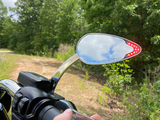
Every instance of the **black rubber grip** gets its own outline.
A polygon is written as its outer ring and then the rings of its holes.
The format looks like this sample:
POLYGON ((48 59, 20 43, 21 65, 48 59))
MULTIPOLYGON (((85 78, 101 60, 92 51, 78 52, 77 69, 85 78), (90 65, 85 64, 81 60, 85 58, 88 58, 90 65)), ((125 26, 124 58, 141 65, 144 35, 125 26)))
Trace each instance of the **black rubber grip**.
POLYGON ((58 110, 58 109, 51 105, 49 105, 45 107, 40 111, 38 118, 38 120, 53 120, 53 118, 60 114, 62 113, 58 110))

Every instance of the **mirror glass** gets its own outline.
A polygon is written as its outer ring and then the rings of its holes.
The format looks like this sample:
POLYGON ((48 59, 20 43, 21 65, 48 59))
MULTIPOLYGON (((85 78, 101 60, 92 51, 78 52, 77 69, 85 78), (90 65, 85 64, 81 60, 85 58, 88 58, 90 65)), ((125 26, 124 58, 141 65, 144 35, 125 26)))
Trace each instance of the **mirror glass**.
POLYGON ((94 65, 111 63, 124 60, 134 56, 139 53, 140 53, 140 46, 137 44, 124 38, 113 35, 108 34, 96 33, 91 33, 83 36, 79 41, 77 45, 77 53, 81 61, 82 61, 87 64, 94 64, 94 65), (138 50, 137 48, 138 46, 138 50), (129 45, 130 44, 132 45, 129 45))

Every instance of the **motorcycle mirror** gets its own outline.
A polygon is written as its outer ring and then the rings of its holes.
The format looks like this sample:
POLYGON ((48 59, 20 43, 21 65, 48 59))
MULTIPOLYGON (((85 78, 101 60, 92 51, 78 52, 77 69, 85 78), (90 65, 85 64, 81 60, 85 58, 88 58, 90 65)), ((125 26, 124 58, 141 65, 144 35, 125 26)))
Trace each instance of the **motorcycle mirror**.
POLYGON ((81 61, 87 64, 94 65, 106 64, 120 61, 133 57, 141 52, 141 47, 137 44, 134 42, 118 36, 108 34, 98 33, 91 33, 84 35, 79 41, 77 45, 77 53, 81 61))
POLYGON ((141 47, 137 44, 132 41, 126 39, 118 36, 108 34, 98 33, 90 33, 85 35, 79 40, 76 48, 77 54, 76 54, 64 62, 56 71, 53 75, 51 80, 55 81, 54 82, 53 91, 53 93, 61 77, 64 73, 73 63, 79 59, 83 62, 87 64, 94 65, 98 65, 111 63, 120 61, 133 57, 141 52, 141 47))

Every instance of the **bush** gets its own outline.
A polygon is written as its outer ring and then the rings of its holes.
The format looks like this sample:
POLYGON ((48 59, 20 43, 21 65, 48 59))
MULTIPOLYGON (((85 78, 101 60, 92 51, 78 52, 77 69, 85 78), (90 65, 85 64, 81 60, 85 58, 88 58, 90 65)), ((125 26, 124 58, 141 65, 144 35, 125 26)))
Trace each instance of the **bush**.
POLYGON ((127 60, 125 61, 124 61, 120 63, 115 63, 104 65, 102 66, 106 69, 104 73, 105 74, 103 75, 108 77, 108 81, 107 79, 105 86, 104 84, 104 88, 106 86, 111 86, 109 87, 113 90, 113 94, 114 92, 118 97, 118 95, 122 95, 125 90, 126 90, 128 82, 129 83, 131 83, 131 75, 132 69, 130 69, 130 66, 128 66, 127 62, 130 62, 127 60))
POLYGON ((125 116, 128 118, 138 119, 151 120, 160 120, 160 95, 159 88, 157 91, 157 86, 160 87, 160 81, 157 81, 157 82, 152 85, 153 84, 147 84, 145 83, 140 86, 140 90, 133 90, 131 89, 127 91, 123 94, 123 102, 126 107, 125 109, 130 113, 125 116))
POLYGON ((68 46, 67 52, 59 52, 53 57, 61 61, 65 61, 75 54, 74 46, 70 46, 69 48, 68 46))
MULTIPOLYGON (((140 85, 134 84, 130 84, 132 80, 131 74, 132 72, 132 70, 128 64, 126 63, 130 61, 124 61, 120 63, 114 63, 106 65, 104 65, 102 66, 106 69, 103 75, 108 77, 108 79, 102 89, 102 93, 111 94, 115 94, 113 95, 119 96, 123 98, 123 102, 122 105, 127 114, 126 113, 125 118, 123 115, 123 119, 129 119, 138 120, 144 119, 145 120, 160 120, 160 80, 158 80, 152 84, 148 81, 150 80, 142 80, 147 82, 140 85)), ((102 105, 107 104, 106 101, 103 100, 101 95, 100 94, 98 99, 99 101, 102 105)), ((114 116, 117 117, 119 120, 121 116, 114 116)))

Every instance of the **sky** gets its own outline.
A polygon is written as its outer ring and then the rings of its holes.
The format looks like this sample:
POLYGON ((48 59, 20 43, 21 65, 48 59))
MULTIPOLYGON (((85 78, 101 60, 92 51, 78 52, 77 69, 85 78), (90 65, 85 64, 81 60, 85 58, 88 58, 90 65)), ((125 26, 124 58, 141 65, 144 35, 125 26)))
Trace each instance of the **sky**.
POLYGON ((15 6, 14 3, 18 0, 2 0, 3 4, 8 7, 14 7, 15 6))
MULTIPOLYGON (((14 3, 18 0, 2 0, 2 1, 4 5, 4 6, 9 7, 15 7, 14 3)), ((12 14, 9 10, 8 8, 8 16, 12 14)), ((16 19, 18 18, 14 16, 14 19, 16 19)))
MULTIPOLYGON (((2 1, 4 5, 4 6, 9 7, 15 7, 14 3, 18 0, 2 0, 2 1)), ((8 13, 8 15, 11 15, 12 14, 9 10, 8 13)))

